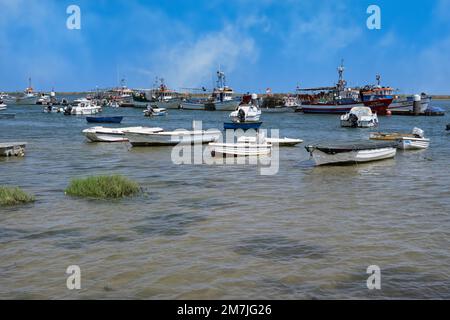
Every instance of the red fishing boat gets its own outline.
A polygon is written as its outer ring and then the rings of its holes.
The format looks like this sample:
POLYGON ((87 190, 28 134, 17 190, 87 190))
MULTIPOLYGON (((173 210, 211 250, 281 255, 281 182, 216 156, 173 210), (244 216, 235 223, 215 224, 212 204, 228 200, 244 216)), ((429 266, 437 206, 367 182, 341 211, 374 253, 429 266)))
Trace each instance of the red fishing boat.
POLYGON ((340 114, 347 113, 354 107, 370 107, 373 112, 379 115, 383 115, 387 114, 388 107, 392 103, 393 99, 392 97, 379 97, 369 100, 364 99, 363 92, 360 88, 351 88, 347 87, 347 82, 344 80, 343 75, 345 69, 342 63, 338 69, 339 77, 338 83, 333 87, 326 87, 303 89, 298 89, 299 93, 299 97, 302 103, 302 109, 304 113, 340 114))

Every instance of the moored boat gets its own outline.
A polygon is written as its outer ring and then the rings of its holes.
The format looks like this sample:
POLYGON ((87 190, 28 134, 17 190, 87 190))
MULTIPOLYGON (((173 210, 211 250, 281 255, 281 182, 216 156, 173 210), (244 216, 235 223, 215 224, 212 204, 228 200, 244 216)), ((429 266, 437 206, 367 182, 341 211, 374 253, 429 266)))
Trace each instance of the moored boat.
POLYGON ((125 132, 125 136, 133 147, 154 146, 172 146, 180 144, 197 144, 199 143, 204 144, 216 141, 220 138, 221 132, 217 130, 191 130, 193 131, 185 130, 168 131, 156 132, 150 132, 146 130, 130 130, 125 132))
POLYGON ((25 142, 9 142, 5 143, 0 143, 0 156, 8 157, 15 156, 21 157, 25 155, 25 150, 27 143, 25 142))
POLYGON ((375 113, 379 115, 386 115, 388 107, 393 102, 393 97, 373 97, 369 99, 364 99, 364 93, 366 89, 354 88, 347 87, 347 83, 344 79, 343 76, 345 68, 342 63, 338 69, 339 77, 338 83, 332 87, 326 87, 303 89, 296 89, 300 92, 299 97, 301 101, 303 113, 340 114, 348 113, 353 107, 368 107, 375 113))
MULTIPOLYGON (((281 147, 292 147, 297 145, 303 143, 303 140, 299 139, 293 139, 285 137, 283 138, 268 138, 264 137, 262 140, 263 143, 274 145, 277 145, 281 147)), ((244 136, 237 139, 238 143, 257 143, 257 137, 252 137, 244 136)))
POLYGON ((342 127, 361 128, 367 128, 374 127, 378 125, 378 118, 376 114, 372 113, 371 109, 367 107, 353 107, 348 114, 342 115, 340 119, 342 127))
POLYGON ((404 150, 408 150, 427 149, 430 143, 430 139, 425 138, 423 130, 419 128, 414 128, 412 133, 399 133, 395 132, 391 133, 382 133, 380 132, 376 133, 372 133, 369 138, 372 140, 395 141, 397 148, 404 150))
POLYGON ((67 115, 94 115, 102 111, 102 107, 94 104, 91 100, 83 99, 78 104, 74 106, 69 106, 64 109, 64 114, 67 115))
POLYGON ((157 108, 159 107, 149 105, 146 110, 142 111, 144 112, 144 116, 148 117, 159 116, 166 116, 167 114, 167 110, 164 108, 157 108))
POLYGON ((129 140, 125 136, 125 132, 132 130, 138 130, 148 132, 160 132, 164 130, 161 128, 128 127, 118 128, 109 128, 98 126, 99 127, 94 127, 86 129, 82 131, 86 138, 93 142, 126 142, 129 140))
POLYGON ((234 157, 243 156, 259 156, 268 155, 271 153, 272 145, 266 143, 262 144, 252 143, 210 143, 209 146, 212 156, 236 156, 234 157))
POLYGON ((306 149, 312 156, 318 166, 324 165, 351 164, 362 163, 387 159, 395 157, 396 153, 396 146, 395 142, 369 142, 364 142, 327 145, 311 145, 306 147, 306 149))
POLYGON ((246 123, 259 122, 261 115, 261 110, 258 104, 258 96, 255 94, 244 96, 242 104, 237 107, 235 111, 231 112, 229 116, 234 123, 246 123))
POLYGON ((31 105, 35 104, 37 95, 32 87, 31 82, 31 78, 29 78, 29 84, 28 88, 26 88, 23 94, 17 97, 16 96, 15 102, 16 104, 25 105, 31 105))
POLYGON ((119 124, 122 122, 123 118, 122 116, 111 116, 109 117, 86 117, 87 122, 90 123, 114 123, 119 124))
POLYGON ((144 108, 150 105, 154 105, 158 108, 171 109, 179 109, 182 102, 180 96, 177 92, 171 90, 166 86, 163 78, 158 78, 157 76, 155 83, 154 88, 150 90, 143 90, 138 94, 133 94, 133 99, 136 107, 144 108))
POLYGON ((262 123, 263 122, 228 122, 224 123, 224 130, 236 130, 241 129, 245 131, 246 130, 254 129, 257 130, 261 127, 262 123))

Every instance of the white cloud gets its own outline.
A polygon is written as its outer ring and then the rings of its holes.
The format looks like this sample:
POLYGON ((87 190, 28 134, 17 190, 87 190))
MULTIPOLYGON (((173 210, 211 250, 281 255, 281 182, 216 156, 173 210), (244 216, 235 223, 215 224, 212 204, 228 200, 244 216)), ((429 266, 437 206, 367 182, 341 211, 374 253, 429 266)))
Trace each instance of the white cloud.
POLYGON ((247 63, 256 61, 258 53, 254 40, 246 34, 241 32, 236 26, 230 25, 226 25, 221 31, 208 33, 195 39, 191 42, 187 40, 172 44, 165 48, 161 48, 157 53, 151 56, 157 60, 154 66, 154 72, 166 78, 171 86, 175 88, 188 87, 211 86, 211 82, 213 74, 221 66, 228 75, 236 70, 237 66, 242 67, 247 63))

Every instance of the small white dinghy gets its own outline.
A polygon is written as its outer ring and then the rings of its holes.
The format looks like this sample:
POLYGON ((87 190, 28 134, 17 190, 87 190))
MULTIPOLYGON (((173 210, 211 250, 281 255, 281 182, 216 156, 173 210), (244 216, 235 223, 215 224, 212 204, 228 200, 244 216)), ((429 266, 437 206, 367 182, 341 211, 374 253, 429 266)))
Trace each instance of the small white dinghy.
POLYGON ((93 142, 106 142, 110 143, 115 142, 128 142, 128 140, 125 136, 125 133, 129 131, 138 130, 148 132, 160 132, 164 130, 158 127, 154 128, 135 127, 113 128, 108 128, 100 126, 96 126, 98 127, 93 127, 82 131, 86 138, 93 142))
MULTIPOLYGON (((279 139, 275 138, 263 138, 262 141, 264 143, 273 145, 277 145, 281 147, 291 147, 295 146, 304 142, 303 140, 299 139, 293 139, 284 137, 279 139)), ((237 139, 238 143, 256 143, 257 141, 257 137, 252 137, 244 136, 237 139)))
POLYGON ((341 127, 362 128, 367 128, 374 127, 378 126, 378 119, 377 114, 372 112, 371 108, 367 107, 355 107, 350 110, 350 112, 346 114, 341 116, 340 120, 341 120, 341 127))
POLYGON ((338 145, 311 145, 306 147, 306 149, 311 155, 315 161, 316 165, 320 166, 323 165, 330 165, 353 164, 382 160, 395 157, 397 150, 395 146, 396 144, 392 142, 363 142, 338 145))
POLYGON ((148 117, 159 116, 163 116, 167 115, 167 109, 163 108, 159 108, 155 106, 148 106, 146 110, 143 111, 144 115, 144 116, 148 117))
POLYGON ((394 141, 398 142, 397 143, 397 148, 404 150, 412 150, 427 149, 430 143, 430 139, 424 138, 424 131, 419 128, 414 128, 411 133, 382 133, 380 132, 376 133, 372 133, 369 138, 373 140, 394 141))
POLYGON ((210 143, 209 147, 211 151, 211 156, 216 157, 234 156, 232 157, 246 156, 250 157, 255 156, 262 156, 271 154, 272 145, 267 143, 263 144, 251 143, 210 143))

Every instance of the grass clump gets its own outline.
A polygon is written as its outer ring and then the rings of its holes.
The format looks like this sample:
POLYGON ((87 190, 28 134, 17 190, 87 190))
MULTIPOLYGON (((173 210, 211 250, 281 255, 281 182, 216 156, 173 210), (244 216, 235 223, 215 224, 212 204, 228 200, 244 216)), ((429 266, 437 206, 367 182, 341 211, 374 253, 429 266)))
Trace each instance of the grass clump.
POLYGON ((66 194, 73 196, 98 199, 118 199, 138 193, 140 189, 139 185, 135 182, 125 177, 118 175, 114 175, 112 176, 94 176, 86 178, 77 179, 73 179, 68 187, 65 191, 66 194))
POLYGON ((0 206, 10 206, 30 203, 35 201, 35 197, 26 193, 19 188, 17 187, 12 187, 0 186, 0 206))

